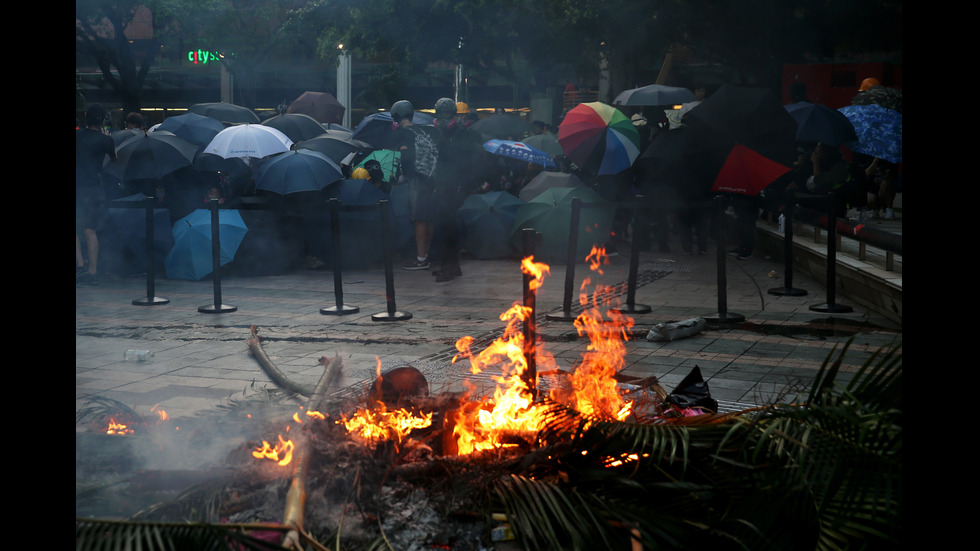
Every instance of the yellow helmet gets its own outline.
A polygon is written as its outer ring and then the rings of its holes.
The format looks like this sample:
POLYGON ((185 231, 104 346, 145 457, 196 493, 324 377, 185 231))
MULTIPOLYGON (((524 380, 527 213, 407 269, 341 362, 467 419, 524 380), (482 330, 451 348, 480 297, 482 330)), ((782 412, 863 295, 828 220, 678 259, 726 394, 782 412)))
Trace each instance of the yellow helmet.
POLYGON ((370 174, 367 169, 362 167, 358 167, 354 169, 352 175, 352 179, 366 179, 370 180, 371 178, 370 174))
POLYGON ((469 105, 464 102, 457 102, 456 106, 456 110, 457 114, 466 114, 470 112, 469 109, 469 105))

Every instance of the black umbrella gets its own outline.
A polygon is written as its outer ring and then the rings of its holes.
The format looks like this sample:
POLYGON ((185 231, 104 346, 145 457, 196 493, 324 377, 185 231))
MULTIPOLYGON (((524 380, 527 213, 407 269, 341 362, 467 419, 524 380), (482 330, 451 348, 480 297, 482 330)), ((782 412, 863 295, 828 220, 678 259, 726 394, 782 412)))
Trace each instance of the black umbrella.
POLYGON ((154 131, 168 131, 194 144, 200 148, 204 147, 225 127, 219 120, 192 112, 185 113, 185 114, 166 118, 154 131))
POLYGON ((352 153, 360 152, 371 148, 365 144, 349 137, 345 139, 336 135, 322 134, 320 136, 297 143, 296 148, 313 150, 325 155, 329 158, 340 164, 342 160, 352 153))
POLYGON ((325 129, 317 120, 306 114, 294 113, 289 113, 275 116, 265 120, 262 124, 280 130, 294 142, 298 142, 311 139, 324 133, 325 129))
POLYGON ((211 102, 209 103, 200 103, 192 105, 188 108, 188 111, 201 115, 214 118, 224 123, 236 124, 237 123, 260 123, 260 120, 253 110, 245 107, 223 102, 211 102))
POLYGON ((308 115, 321 123, 341 123, 346 109, 333 95, 324 92, 306 91, 288 105, 286 114, 304 114, 308 115))
POLYGON ((796 139, 803 142, 815 142, 837 146, 857 140, 857 137, 854 126, 844 113, 821 104, 806 102, 792 103, 784 107, 798 124, 796 139))
POLYGON ((531 132, 532 128, 530 124, 518 116, 509 114, 493 114, 474 123, 471 127, 472 130, 490 138, 506 139, 511 140, 519 140, 525 135, 531 132))
MULTIPOLYGON (((365 143, 376 149, 392 149, 391 139, 394 133, 394 123, 390 112, 385 111, 366 116, 354 129, 352 137, 365 143)), ((412 120, 413 125, 431 125, 435 116, 416 111, 412 120)))
POLYGON ((197 149, 195 145, 166 131, 157 131, 129 139, 117 148, 117 162, 107 162, 103 170, 124 182, 136 180, 157 180, 183 167, 192 165, 197 149))
POLYGON ((312 150, 304 149, 298 149, 277 155, 266 160, 258 168, 256 179, 256 189, 268 191, 280 195, 309 191, 320 191, 328 185, 342 178, 343 174, 339 165, 323 154, 312 150))
POLYGON ((652 84, 647 86, 626 90, 620 93, 613 101, 613 105, 634 106, 659 106, 680 104, 697 101, 698 97, 690 90, 686 88, 652 84))
POLYGON ((116 149, 126 141, 132 138, 145 135, 145 131, 141 129, 125 129, 121 130, 118 130, 111 133, 111 137, 114 143, 116 149))
POLYGON ((776 94, 770 89, 747 87, 726 84, 686 114, 686 124, 690 128, 689 139, 690 147, 710 152, 707 162, 717 172, 737 142, 772 160, 789 165, 796 159, 795 147, 797 124, 783 106, 776 94))

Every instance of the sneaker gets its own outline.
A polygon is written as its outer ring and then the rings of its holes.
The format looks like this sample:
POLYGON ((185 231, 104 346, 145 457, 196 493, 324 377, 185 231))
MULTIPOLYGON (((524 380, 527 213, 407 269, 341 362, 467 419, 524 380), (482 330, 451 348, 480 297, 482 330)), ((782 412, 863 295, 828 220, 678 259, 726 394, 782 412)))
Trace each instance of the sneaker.
POLYGON ((885 211, 884 219, 886 220, 890 220, 894 219, 894 214, 893 209, 889 208, 885 211))
POLYGON ((98 280, 95 274, 92 274, 86 271, 82 276, 76 278, 76 286, 98 286, 99 284, 98 280))
POLYGON ((452 268, 448 268, 444 265, 441 269, 431 271, 432 275, 436 277, 442 277, 444 273, 450 277, 458 277, 463 275, 459 266, 452 268))
POLYGON ((733 256, 737 257, 742 255, 743 253, 742 249, 740 248, 735 248, 737 249, 730 250, 728 253, 729 256, 733 256))
POLYGON ((427 258, 423 260, 417 260, 414 263, 407 266, 403 266, 403 269, 408 270, 414 271, 419 270, 428 270, 430 267, 429 259, 427 258))
POLYGON ((86 266, 82 266, 80 267, 76 267, 76 280, 77 280, 84 275, 88 273, 88 270, 86 266))
POLYGON ((752 253, 750 252, 745 252, 738 255, 737 254, 737 259, 743 261, 748 260, 752 258, 752 253))

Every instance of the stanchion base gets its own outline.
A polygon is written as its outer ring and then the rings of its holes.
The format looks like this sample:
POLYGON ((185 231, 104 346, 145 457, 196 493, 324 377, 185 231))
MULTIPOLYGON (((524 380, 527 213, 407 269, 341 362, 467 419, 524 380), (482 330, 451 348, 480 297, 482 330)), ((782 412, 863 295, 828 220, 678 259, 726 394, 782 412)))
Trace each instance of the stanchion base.
POLYGON ((579 316, 569 313, 564 312, 560 313, 545 314, 546 319, 552 321, 561 321, 572 322, 579 316))
POLYGON ((234 312, 238 310, 238 308, 234 306, 224 304, 220 305, 213 305, 204 305, 199 307, 198 310, 201 313, 227 313, 234 312))
POLYGON ((721 324, 740 323, 745 321, 745 316, 737 313, 715 313, 715 314, 703 316, 707 323, 721 324))
POLYGON ((372 315, 371 317, 373 321, 401 321, 408 320, 412 318, 412 314, 405 312, 397 312, 391 313, 385 312, 372 315))
POLYGON ((807 295, 807 291, 802 289, 787 287, 783 288, 775 288, 768 290, 768 294, 780 296, 803 296, 807 295))
POLYGON ((844 305, 827 303, 820 303, 822 304, 811 305, 809 309, 814 311, 830 313, 848 313, 853 311, 852 307, 844 305))
POLYGON ((351 314, 359 312, 359 307, 355 307, 343 305, 339 306, 320 308, 320 313, 326 315, 344 315, 351 314))
POLYGON ((651 306, 640 304, 634 304, 632 307, 628 306, 621 308, 614 308, 611 310, 618 313, 633 314, 643 314, 651 312, 652 310, 651 306))
POLYGON ((144 306, 161 305, 167 304, 170 302, 169 299, 161 297, 144 297, 139 299, 135 299, 130 302, 134 305, 144 306))

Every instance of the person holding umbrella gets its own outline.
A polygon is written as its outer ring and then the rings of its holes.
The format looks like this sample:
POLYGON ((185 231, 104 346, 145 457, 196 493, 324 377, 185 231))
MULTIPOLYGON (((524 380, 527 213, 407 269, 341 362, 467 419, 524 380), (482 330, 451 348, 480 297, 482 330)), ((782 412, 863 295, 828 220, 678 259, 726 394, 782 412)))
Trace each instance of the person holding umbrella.
POLYGON ((76 285, 98 286, 97 274, 99 247, 98 232, 107 215, 101 172, 107 156, 112 162, 117 159, 113 140, 103 130, 103 126, 108 117, 108 113, 104 107, 94 103, 85 112, 85 127, 76 129, 76 285), (85 269, 85 261, 82 251, 80 234, 84 235, 88 254, 88 270, 85 269))

